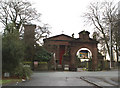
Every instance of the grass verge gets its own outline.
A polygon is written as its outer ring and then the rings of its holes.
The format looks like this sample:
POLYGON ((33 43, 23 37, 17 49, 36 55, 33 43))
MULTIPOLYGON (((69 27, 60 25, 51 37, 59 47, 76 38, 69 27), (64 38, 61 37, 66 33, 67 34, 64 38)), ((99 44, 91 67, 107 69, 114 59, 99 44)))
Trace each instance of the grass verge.
POLYGON ((3 79, 1 80, 0 81, 0 85, 4 85, 17 82, 21 82, 21 79, 3 79))

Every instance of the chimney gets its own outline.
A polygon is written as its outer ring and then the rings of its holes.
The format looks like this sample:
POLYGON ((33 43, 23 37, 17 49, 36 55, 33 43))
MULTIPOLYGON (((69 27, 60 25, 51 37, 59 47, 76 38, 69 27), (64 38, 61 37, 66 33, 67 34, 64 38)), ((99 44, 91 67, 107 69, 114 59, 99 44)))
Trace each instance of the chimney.
POLYGON ((29 43, 31 42, 34 43, 35 41, 34 42, 35 36, 35 31, 36 25, 30 24, 24 24, 24 40, 29 43))
POLYGON ((87 31, 84 30, 78 33, 79 34, 79 38, 82 39, 89 39, 89 34, 91 34, 87 31))

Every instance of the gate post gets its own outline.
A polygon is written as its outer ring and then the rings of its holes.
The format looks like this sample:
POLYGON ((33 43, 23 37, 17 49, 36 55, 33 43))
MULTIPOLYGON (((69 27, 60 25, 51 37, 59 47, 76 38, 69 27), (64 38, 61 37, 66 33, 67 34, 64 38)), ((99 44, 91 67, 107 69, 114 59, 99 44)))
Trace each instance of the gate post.
POLYGON ((94 48, 92 54, 93 52, 92 57, 92 70, 95 70, 93 71, 97 70, 98 66, 97 62, 98 64, 98 57, 97 59, 98 53, 97 48, 94 48))

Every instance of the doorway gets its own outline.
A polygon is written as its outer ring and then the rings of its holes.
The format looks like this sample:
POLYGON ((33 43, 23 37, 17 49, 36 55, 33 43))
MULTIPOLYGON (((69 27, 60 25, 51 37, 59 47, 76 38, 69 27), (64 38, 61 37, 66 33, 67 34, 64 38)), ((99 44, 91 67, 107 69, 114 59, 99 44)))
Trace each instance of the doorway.
POLYGON ((80 49, 79 49, 76 55, 77 55, 77 58, 79 62, 78 61, 79 65, 78 63, 78 68, 80 68, 84 70, 88 70, 92 67, 90 66, 92 62, 92 55, 91 51, 87 48, 82 48, 80 49))
POLYGON ((65 45, 60 45, 59 54, 59 64, 62 64, 62 59, 65 52, 65 45))

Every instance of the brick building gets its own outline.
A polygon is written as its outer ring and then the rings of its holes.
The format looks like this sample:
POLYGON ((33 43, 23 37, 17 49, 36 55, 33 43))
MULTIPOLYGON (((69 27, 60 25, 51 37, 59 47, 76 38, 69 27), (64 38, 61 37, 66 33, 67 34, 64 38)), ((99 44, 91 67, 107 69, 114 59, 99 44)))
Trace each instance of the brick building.
POLYGON ((63 34, 59 35, 44 39, 44 47, 49 51, 53 53, 55 53, 55 61, 57 65, 63 65, 64 62, 65 64, 69 65, 70 68, 76 68, 75 60, 76 56, 76 52, 77 53, 79 49, 84 48, 85 48, 89 49, 92 53, 92 68, 94 71, 97 67, 98 59, 97 55, 98 57, 97 53, 98 55, 97 46, 98 42, 94 39, 91 39, 89 36, 90 33, 87 31, 81 31, 81 32, 77 34, 79 34, 79 38, 75 38, 72 36, 73 37, 63 34), (65 57, 67 58, 64 58, 65 57))

